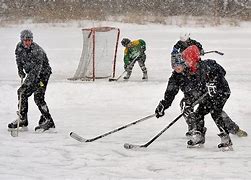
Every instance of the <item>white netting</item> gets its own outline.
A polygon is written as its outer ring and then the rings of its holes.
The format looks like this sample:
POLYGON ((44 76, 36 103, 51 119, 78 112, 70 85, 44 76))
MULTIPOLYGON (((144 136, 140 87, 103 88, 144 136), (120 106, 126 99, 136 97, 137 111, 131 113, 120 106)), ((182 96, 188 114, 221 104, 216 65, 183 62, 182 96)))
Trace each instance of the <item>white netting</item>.
POLYGON ((100 28, 82 29, 83 35, 83 48, 82 53, 78 67, 72 79, 80 79, 84 80, 102 78, 113 77, 115 72, 115 68, 117 47, 119 33, 119 29, 115 28, 105 27, 100 28))

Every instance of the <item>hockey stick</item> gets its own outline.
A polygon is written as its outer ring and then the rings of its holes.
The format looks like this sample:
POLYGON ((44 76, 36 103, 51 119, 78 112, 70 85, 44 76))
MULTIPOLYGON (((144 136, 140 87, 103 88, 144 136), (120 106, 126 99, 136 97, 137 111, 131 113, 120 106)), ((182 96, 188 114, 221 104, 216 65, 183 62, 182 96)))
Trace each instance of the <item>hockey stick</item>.
POLYGON ((206 51, 208 52, 204 52, 204 54, 212 53, 216 53, 220 55, 224 55, 224 53, 223 52, 215 51, 206 51))
MULTIPOLYGON (((109 78, 109 81, 118 81, 127 71, 128 70, 124 70, 124 71, 121 75, 116 78, 109 78)), ((136 60, 139 56, 140 55, 136 56, 133 60, 128 66, 131 66, 136 60)))
MULTIPOLYGON (((143 148, 146 148, 160 136, 169 128, 177 121, 183 116, 184 112, 182 112, 179 116, 175 118, 172 122, 161 131, 149 141, 146 143, 142 145, 135 145, 127 143, 124 144, 124 148, 127 149, 143 148)), ((202 101, 207 94, 206 92, 205 94, 204 94, 192 104, 192 108, 193 107, 202 101)))
POLYGON ((155 114, 152 114, 140 119, 126 125, 122 126, 118 128, 103 134, 93 138, 87 139, 84 138, 73 132, 70 133, 70 136, 76 140, 80 142, 91 142, 104 137, 113 133, 117 132, 121 130, 129 127, 133 125, 138 124, 138 123, 146 120, 151 118, 155 116, 155 114))
MULTIPOLYGON (((15 130, 11 130, 11 136, 13 137, 17 137, 19 132, 20 117, 21 117, 20 113, 21 109, 21 99, 22 93, 21 91, 19 100, 18 105, 18 111, 17 115, 18 113, 17 125, 17 129, 15 130)), ((23 83, 23 78, 21 78, 21 87, 23 83)))

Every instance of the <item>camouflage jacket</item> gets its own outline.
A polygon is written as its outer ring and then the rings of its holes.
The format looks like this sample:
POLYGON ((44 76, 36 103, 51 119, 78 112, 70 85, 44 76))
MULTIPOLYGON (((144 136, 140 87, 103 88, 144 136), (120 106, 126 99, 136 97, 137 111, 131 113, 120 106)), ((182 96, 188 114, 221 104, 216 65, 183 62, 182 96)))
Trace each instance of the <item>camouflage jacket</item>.
POLYGON ((144 40, 140 39, 132 41, 131 41, 129 45, 125 48, 124 53, 124 64, 127 65, 131 63, 129 62, 131 62, 136 58, 138 59, 139 58, 145 54, 146 46, 146 44, 144 40))
POLYGON ((52 73, 47 56, 45 52, 39 45, 34 42, 31 44, 30 48, 24 48, 22 42, 19 42, 16 47, 15 53, 16 57, 16 60, 18 71, 25 71, 25 72, 27 76, 24 83, 28 84, 29 83, 38 83, 42 77, 50 75, 52 73))

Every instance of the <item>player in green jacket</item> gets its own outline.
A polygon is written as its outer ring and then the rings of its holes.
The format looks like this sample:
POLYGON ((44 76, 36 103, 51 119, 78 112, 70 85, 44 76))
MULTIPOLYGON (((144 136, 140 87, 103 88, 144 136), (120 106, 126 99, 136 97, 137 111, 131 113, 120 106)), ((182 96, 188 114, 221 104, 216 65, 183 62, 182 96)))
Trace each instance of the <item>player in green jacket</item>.
POLYGON ((143 77, 141 78, 144 80, 148 80, 147 69, 145 66, 146 55, 145 52, 146 48, 146 44, 144 40, 140 39, 131 41, 131 40, 127 38, 123 38, 121 42, 121 44, 125 47, 124 54, 124 67, 127 73, 124 79, 127 80, 129 79, 132 72, 132 70, 136 61, 138 61, 138 63, 143 73, 143 77))

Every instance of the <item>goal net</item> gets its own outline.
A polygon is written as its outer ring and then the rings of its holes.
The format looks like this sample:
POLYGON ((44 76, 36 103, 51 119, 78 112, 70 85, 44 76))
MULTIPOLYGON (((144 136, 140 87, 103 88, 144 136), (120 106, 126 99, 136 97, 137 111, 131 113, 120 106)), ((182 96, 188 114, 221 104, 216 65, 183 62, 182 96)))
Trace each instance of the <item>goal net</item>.
POLYGON ((113 77, 115 76, 116 58, 120 31, 118 28, 110 27, 93 27, 95 28, 82 29, 83 39, 83 47, 81 56, 79 64, 76 71, 74 75, 70 80, 79 80, 77 79, 86 80, 96 80, 94 79, 113 77))

